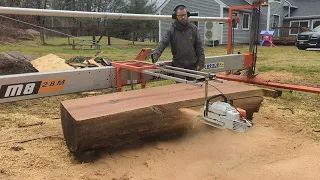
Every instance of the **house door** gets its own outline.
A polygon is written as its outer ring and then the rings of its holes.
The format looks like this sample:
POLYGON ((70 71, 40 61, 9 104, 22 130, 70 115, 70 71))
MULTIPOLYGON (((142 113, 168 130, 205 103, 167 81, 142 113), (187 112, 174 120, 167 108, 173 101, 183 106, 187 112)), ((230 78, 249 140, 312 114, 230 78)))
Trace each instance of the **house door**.
MULTIPOLYGON (((273 22, 272 27, 277 27, 275 28, 280 27, 280 16, 278 15, 273 15, 273 22)), ((274 37, 279 37, 280 36, 280 32, 279 29, 275 29, 274 37)))

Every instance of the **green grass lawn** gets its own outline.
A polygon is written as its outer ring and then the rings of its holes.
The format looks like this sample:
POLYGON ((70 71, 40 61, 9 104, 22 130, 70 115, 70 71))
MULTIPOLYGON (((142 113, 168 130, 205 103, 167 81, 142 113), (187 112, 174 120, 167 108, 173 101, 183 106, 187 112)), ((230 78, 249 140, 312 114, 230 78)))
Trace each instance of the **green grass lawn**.
MULTIPOLYGON (((320 87, 320 51, 304 51, 298 50, 293 46, 278 46, 274 48, 268 47, 262 47, 258 46, 257 72, 266 80, 272 79, 279 82, 313 86, 320 87)), ((294 119, 299 122, 303 122, 311 127, 320 128, 320 98, 319 94, 306 93, 294 91, 294 92, 285 91, 282 97, 277 99, 266 99, 267 106, 274 107, 283 106, 299 110, 294 119)), ((30 54, 39 57, 51 53, 55 54, 64 59, 68 59, 75 56, 93 56, 97 50, 84 50, 78 49, 73 51, 66 38, 52 38, 45 41, 49 44, 42 47, 39 41, 25 41, 18 44, 6 45, 0 46, 0 52, 11 51, 19 51, 26 54, 30 54)), ((111 38, 111 46, 105 45, 101 47, 103 54, 102 56, 110 58, 115 61, 120 60, 127 60, 135 58, 142 48, 155 48, 157 44, 148 42, 136 42, 134 46, 132 42, 113 38, 111 38)), ((19 108, 21 112, 34 112, 27 109, 23 111, 24 107, 30 107, 24 101, 17 103, 11 103, 4 105, 0 105, 1 109, 1 113, 12 112, 19 108)), ((32 100, 32 102, 38 104, 41 109, 52 105, 55 109, 53 112, 57 113, 59 111, 57 101, 65 99, 66 96, 61 97, 45 98, 41 100, 47 105, 42 107, 40 100, 32 100)), ((205 55, 210 56, 227 54, 226 46, 219 46, 205 48, 205 55)), ((168 47, 159 60, 171 60, 171 51, 168 47)), ((235 47, 234 52, 239 52, 244 53, 248 51, 248 46, 241 45, 235 47)), ((160 83, 151 83, 147 86, 156 86, 166 84, 165 81, 160 83)), ((73 95, 67 97, 71 98, 82 97, 73 95)), ((106 45, 106 38, 102 40, 106 45)))
MULTIPOLYGON (((320 84, 320 61, 319 59, 320 51, 302 51, 298 50, 293 46, 278 46, 274 48, 266 47, 260 47, 259 45, 258 50, 257 71, 260 72, 271 72, 270 71, 294 73, 295 76, 299 77, 299 81, 293 79, 289 80, 287 78, 284 82, 291 83, 305 84, 319 86, 320 84)), ((55 54, 64 59, 68 59, 75 56, 93 56, 96 52, 96 50, 84 50, 80 49, 72 50, 72 47, 68 43, 68 38, 50 38, 46 40, 47 45, 42 46, 39 41, 24 41, 18 44, 6 45, 0 46, 0 51, 20 51, 27 54, 31 54, 38 57, 51 53, 55 54)), ((142 48, 155 48, 157 43, 145 42, 135 42, 134 46, 131 41, 121 40, 122 39, 111 38, 111 46, 106 46, 106 38, 102 39, 102 45, 101 49, 103 52, 102 56, 110 58, 115 61, 118 60, 123 60, 132 59, 139 53, 142 48)), ((226 46, 220 46, 216 47, 209 47, 205 49, 205 56, 221 55, 226 54, 226 46)), ((167 48, 159 60, 171 60, 171 53, 170 48, 167 48)), ((239 52, 244 53, 248 51, 248 46, 242 46, 236 46, 233 52, 239 52)), ((81 37, 84 39, 89 39, 92 37, 81 37)))
MULTIPOLYGON (((286 79, 285 81, 289 83, 312 84, 315 86, 320 86, 320 58, 319 60, 320 51, 304 51, 298 50, 293 46, 278 46, 274 48, 266 47, 260 47, 259 45, 258 50, 257 71, 262 73, 272 71, 293 73, 300 80, 296 83, 294 78, 290 80, 286 79)), ((96 52, 96 50, 86 50, 80 49, 72 50, 71 45, 68 45, 68 38, 50 38, 46 40, 47 45, 41 45, 39 41, 24 41, 19 43, 19 44, 5 45, 0 46, 0 52, 9 51, 19 51, 26 54, 30 54, 39 57, 51 53, 55 54, 64 59, 68 59, 75 56, 93 56, 96 52)), ((106 46, 106 38, 101 41, 105 44, 100 48, 103 52, 102 56, 110 58, 114 61, 132 59, 139 53, 142 48, 155 48, 157 43, 147 42, 135 42, 134 46, 131 41, 121 40, 122 39, 111 38, 111 46, 106 46)), ((220 46, 216 47, 211 47, 205 48, 205 55, 208 56, 221 55, 226 54, 226 46, 220 46)), ((170 48, 167 48, 159 60, 171 60, 171 53, 170 48)), ((239 52, 244 53, 248 51, 248 46, 241 45, 235 47, 234 52, 239 52)), ((90 37, 82 37, 85 39, 90 39, 90 37)))

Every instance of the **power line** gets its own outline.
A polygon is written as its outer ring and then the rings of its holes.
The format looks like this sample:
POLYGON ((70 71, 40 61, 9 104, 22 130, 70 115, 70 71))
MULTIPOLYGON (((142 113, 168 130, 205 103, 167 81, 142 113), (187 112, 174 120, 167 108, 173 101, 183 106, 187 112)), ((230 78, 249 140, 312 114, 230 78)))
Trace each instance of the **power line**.
MULTIPOLYGON (((2 15, 0 15, 0 17, 6 18, 11 20, 26 24, 32 26, 36 27, 50 31, 60 34, 65 35, 69 37, 70 37, 81 40, 86 41, 88 40, 84 39, 70 35, 71 34, 68 34, 54 30, 43 27, 36 25, 20 20, 12 18, 2 15)), ((117 50, 127 54, 135 54, 137 53, 128 52, 128 51, 113 47, 109 46, 108 47, 108 48, 117 50)))

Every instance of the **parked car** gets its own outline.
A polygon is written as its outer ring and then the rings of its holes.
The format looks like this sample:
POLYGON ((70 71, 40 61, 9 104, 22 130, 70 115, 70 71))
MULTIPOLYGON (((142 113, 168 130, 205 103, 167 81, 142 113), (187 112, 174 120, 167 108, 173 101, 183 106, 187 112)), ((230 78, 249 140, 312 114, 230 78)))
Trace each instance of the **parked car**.
POLYGON ((304 32, 298 34, 296 40, 296 47, 300 50, 306 50, 308 48, 320 48, 320 26, 317 27, 310 31, 304 32))

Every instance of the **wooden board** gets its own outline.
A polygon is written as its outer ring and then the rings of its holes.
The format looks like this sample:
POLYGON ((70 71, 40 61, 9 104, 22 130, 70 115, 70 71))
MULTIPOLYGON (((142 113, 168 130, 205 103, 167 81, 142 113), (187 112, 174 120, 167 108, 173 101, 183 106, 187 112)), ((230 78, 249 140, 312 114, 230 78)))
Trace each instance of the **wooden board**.
POLYGON ((103 52, 104 51, 101 51, 99 52, 92 58, 88 60, 87 61, 91 64, 96 65, 98 67, 102 67, 103 65, 96 62, 95 61, 96 58, 100 56, 103 52))
MULTIPOLYGON (((164 86, 109 94, 71 100, 61 102, 61 116, 62 126, 66 143, 70 151, 75 152, 84 151, 101 147, 117 146, 130 141, 141 138, 151 136, 155 136, 167 133, 173 133, 177 130, 188 129, 192 122, 181 119, 180 108, 186 107, 203 106, 204 102, 204 87, 200 87, 184 84, 175 84, 164 86)), ((235 82, 224 81, 224 83, 210 83, 218 88, 229 98, 234 99, 234 105, 242 108, 248 111, 248 114, 258 111, 263 98, 263 92, 261 89, 235 82)), ((219 92, 214 88, 209 85, 209 97, 219 92)))
POLYGON ((52 54, 47 54, 49 55, 46 55, 31 61, 31 64, 40 72, 47 72, 65 70, 72 70, 76 68, 74 68, 65 63, 65 60, 56 55, 52 54))

